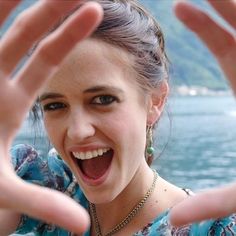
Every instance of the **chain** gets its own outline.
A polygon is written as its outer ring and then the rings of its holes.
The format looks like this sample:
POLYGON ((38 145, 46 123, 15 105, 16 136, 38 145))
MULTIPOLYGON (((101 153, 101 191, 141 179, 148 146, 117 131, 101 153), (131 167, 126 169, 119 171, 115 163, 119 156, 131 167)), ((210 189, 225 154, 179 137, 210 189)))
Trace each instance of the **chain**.
POLYGON ((136 205, 128 215, 119 223, 112 229, 107 233, 104 235, 102 234, 99 222, 97 216, 95 204, 89 202, 89 210, 92 217, 92 220, 94 224, 96 236, 109 236, 113 235, 119 231, 123 228, 128 224, 130 223, 130 222, 137 214, 143 207, 146 202, 153 192, 155 188, 158 175, 156 171, 154 170, 153 169, 154 175, 154 177, 153 182, 151 186, 148 190, 145 195, 136 205))

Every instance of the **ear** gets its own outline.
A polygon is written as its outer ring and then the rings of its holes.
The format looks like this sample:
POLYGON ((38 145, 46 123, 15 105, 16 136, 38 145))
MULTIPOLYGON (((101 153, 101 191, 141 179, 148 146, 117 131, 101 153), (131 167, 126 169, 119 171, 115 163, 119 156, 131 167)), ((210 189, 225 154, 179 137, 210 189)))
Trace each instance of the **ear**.
POLYGON ((150 101, 148 107, 147 125, 152 125, 156 123, 159 119, 163 111, 167 97, 169 93, 169 88, 168 84, 166 80, 164 80, 158 89, 153 90, 150 97, 150 101))

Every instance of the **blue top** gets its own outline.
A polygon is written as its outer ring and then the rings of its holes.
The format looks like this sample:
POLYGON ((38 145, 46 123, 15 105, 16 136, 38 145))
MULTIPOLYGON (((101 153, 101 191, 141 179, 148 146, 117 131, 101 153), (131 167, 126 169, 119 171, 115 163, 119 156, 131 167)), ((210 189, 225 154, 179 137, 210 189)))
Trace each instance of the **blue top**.
MULTIPOLYGON (((49 154, 48 157, 42 157, 30 146, 22 144, 13 147, 11 151, 12 155, 12 162, 18 176, 29 182, 61 191, 68 195, 87 209, 88 207, 88 202, 79 187, 74 178, 72 173, 65 163, 54 153, 49 154)), ((169 235, 184 236, 192 235, 196 236, 211 235, 217 236, 218 235, 223 235, 227 236, 232 235, 236 235, 236 214, 234 214, 222 219, 204 221, 197 224, 193 224, 179 228, 174 228, 168 224, 168 216, 169 210, 160 215, 141 230, 134 234, 134 236, 165 236, 169 235)), ((54 225, 50 225, 42 221, 34 219, 25 215, 22 215, 21 220, 16 231, 11 235, 44 236, 68 236, 73 234, 61 228, 54 225)), ((89 229, 83 236, 89 236, 90 234, 89 229)))

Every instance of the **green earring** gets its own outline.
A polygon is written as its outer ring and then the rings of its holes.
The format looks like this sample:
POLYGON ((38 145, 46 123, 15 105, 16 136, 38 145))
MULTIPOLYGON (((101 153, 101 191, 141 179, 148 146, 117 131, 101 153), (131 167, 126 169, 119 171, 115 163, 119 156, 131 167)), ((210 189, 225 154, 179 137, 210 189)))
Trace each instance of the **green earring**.
POLYGON ((152 125, 148 125, 147 127, 146 138, 146 159, 148 163, 152 160, 153 160, 154 152, 155 152, 155 148, 153 146, 153 129, 152 125))

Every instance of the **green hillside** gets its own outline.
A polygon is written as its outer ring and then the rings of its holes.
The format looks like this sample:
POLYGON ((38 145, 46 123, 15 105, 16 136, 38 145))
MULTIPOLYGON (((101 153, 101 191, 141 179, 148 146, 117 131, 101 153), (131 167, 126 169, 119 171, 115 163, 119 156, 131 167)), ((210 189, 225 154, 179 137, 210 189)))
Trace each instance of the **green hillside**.
MULTIPOLYGON (((195 37, 193 33, 188 31, 175 17, 172 11, 173 0, 140 0, 153 14, 158 20, 166 37, 167 50, 171 63, 171 80, 174 85, 201 86, 216 90, 223 90, 228 88, 227 84, 221 71, 215 61, 215 60, 199 39, 195 37)), ((207 11, 213 12, 205 0, 194 0, 195 4, 200 6, 207 11)))

